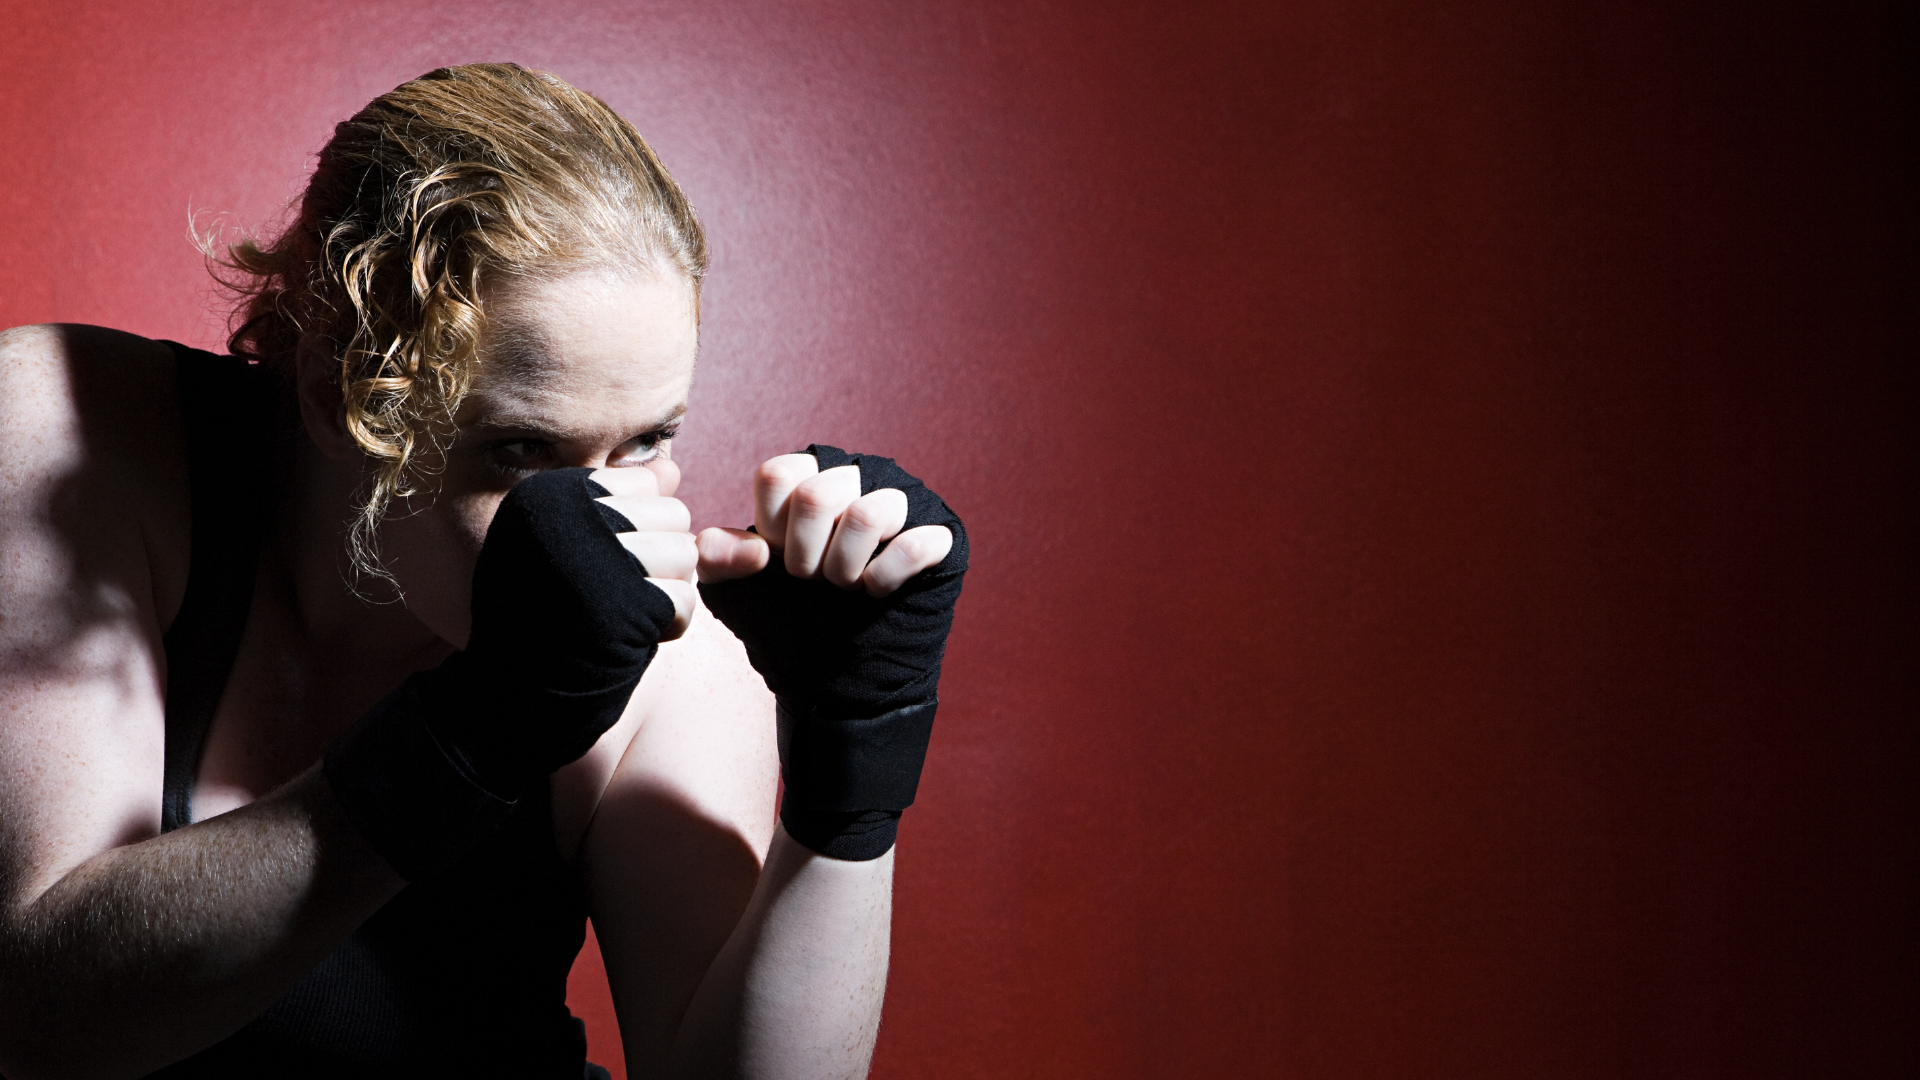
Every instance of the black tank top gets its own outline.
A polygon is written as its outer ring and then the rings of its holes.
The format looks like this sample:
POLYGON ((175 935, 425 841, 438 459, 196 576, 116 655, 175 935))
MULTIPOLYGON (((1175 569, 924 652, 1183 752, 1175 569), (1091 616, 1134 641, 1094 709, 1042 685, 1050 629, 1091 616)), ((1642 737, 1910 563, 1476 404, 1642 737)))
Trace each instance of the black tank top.
MULTIPOLYGON (((593 1080, 608 1073, 585 1062, 584 1027, 565 1007, 566 977, 584 939, 585 901, 577 876, 566 864, 554 841, 549 790, 537 787, 488 846, 443 875, 407 886, 266 1011, 228 1039, 151 1075, 150 1080, 226 1080, 232 1078, 514 1077, 529 1080, 593 1080)), ((162 829, 168 831, 191 823, 190 799, 205 737, 244 633, 260 546, 268 521, 278 440, 297 430, 281 380, 264 369, 168 342, 176 357, 189 457, 193 530, 188 586, 180 612, 165 635, 168 675, 162 829)))

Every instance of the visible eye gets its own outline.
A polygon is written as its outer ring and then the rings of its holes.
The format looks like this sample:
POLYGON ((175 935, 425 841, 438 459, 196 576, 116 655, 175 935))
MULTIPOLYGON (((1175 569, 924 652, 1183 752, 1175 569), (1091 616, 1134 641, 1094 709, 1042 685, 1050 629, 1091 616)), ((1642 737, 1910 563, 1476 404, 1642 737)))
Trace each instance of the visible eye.
POLYGON ((666 451, 668 442, 677 434, 678 427, 647 433, 626 441, 610 455, 607 463, 609 467, 640 466, 659 457, 666 451))
POLYGON ((520 477, 538 471, 547 464, 552 452, 552 447, 543 441, 528 439, 508 439, 493 443, 487 446, 484 452, 489 467, 502 474, 511 477, 520 477))

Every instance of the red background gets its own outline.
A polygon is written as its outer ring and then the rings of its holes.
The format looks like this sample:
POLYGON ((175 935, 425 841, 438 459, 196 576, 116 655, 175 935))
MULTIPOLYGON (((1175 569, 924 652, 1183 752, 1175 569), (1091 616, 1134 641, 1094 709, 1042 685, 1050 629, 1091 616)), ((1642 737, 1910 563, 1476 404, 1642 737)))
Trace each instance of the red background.
MULTIPOLYGON (((703 212, 716 248, 693 416, 678 447, 697 523, 744 521, 747 468, 809 439, 895 453, 963 511, 977 542, 923 795, 903 827, 895 963, 876 1076, 1722 1077, 1914 1075, 1916 1039, 1915 200, 1913 44, 1894 4, 1477 3, 1053 4, 152 4, 7 0, 0 13, 0 323, 78 319, 209 345, 221 338, 218 303, 187 240, 187 222, 271 225, 335 122, 401 80, 443 63, 502 58, 549 69, 603 96, 647 133, 703 212)), ((605 1000, 582 973, 575 1008, 599 1018, 605 1000)))

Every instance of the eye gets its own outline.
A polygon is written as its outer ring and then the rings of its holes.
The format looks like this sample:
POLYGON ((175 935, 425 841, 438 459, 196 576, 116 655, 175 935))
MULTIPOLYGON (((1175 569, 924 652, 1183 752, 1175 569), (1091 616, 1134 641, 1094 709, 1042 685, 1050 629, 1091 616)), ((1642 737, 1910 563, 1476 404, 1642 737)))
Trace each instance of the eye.
POLYGON ((607 463, 609 467, 640 466, 664 454, 670 441, 677 433, 677 427, 644 434, 629 440, 618 448, 610 455, 607 463))
POLYGON ((508 439, 489 444, 484 451, 489 466, 502 474, 517 477, 537 471, 546 464, 551 456, 552 447, 543 441, 530 439, 508 439))

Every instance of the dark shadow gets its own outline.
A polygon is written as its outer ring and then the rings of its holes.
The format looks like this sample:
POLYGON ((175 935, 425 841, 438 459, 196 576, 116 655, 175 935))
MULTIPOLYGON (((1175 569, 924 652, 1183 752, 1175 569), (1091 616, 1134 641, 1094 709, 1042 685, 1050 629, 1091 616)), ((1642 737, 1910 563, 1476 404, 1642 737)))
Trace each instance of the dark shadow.
POLYGON ((590 867, 589 897, 619 893, 622 919, 597 919, 595 925, 616 999, 623 1002, 622 1032, 629 1058, 639 1060, 665 1054, 697 988, 745 912, 759 878, 762 857, 737 830, 710 817, 677 792, 654 786, 610 790, 592 821, 588 844, 605 846, 609 835, 634 841, 616 856, 590 867), (622 977, 635 969, 649 974, 644 987, 622 977))
MULTIPOLYGON (((163 621, 184 588, 189 535, 186 466, 172 356, 165 345, 99 327, 68 325, 33 331, 46 337, 24 347, 64 358, 65 388, 50 387, 42 429, 15 437, 18 445, 0 448, 0 456, 18 470, 16 482, 50 466, 47 457, 66 449, 70 459, 53 476, 24 486, 0 513, 0 548, 8 563, 0 590, 0 677, 52 687, 66 681, 108 681, 118 705, 134 710, 164 691, 163 621)), ((129 821, 115 843, 130 843, 151 834, 151 823, 129 821)), ((0 846, 9 843, 0 826, 0 846)))

